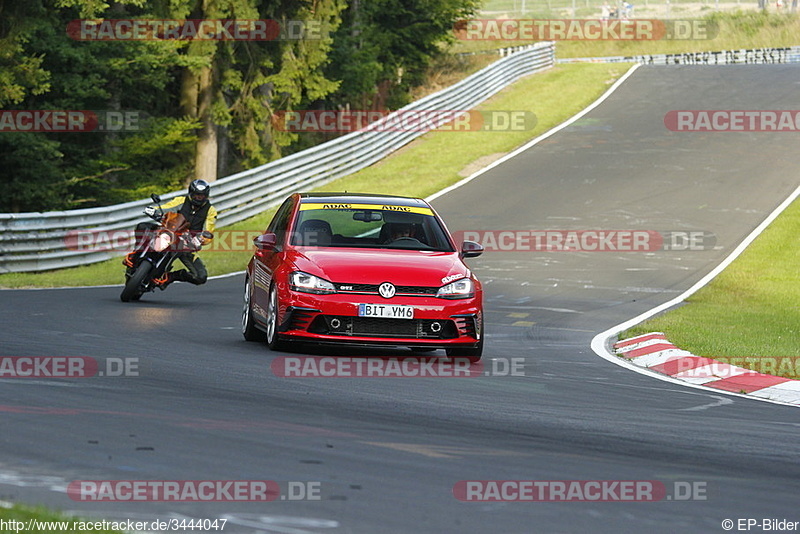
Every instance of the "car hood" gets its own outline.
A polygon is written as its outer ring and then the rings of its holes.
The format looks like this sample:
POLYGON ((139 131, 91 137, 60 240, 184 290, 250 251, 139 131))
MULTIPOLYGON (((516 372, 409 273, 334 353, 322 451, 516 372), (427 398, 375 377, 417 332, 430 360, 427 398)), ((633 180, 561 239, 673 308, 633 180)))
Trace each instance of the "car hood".
POLYGON ((408 285, 432 287, 439 287, 459 278, 470 275, 470 271, 460 258, 458 252, 433 252, 427 251, 348 249, 344 248, 314 249, 308 247, 295 250, 294 263, 297 269, 326 279, 334 283, 361 284, 380 284, 388 281, 396 285, 408 285))

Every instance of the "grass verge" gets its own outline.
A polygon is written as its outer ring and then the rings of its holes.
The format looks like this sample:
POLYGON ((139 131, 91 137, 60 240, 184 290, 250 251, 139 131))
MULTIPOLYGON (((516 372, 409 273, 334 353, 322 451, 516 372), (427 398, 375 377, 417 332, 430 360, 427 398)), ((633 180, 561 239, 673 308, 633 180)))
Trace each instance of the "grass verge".
POLYGON ((24 532, 28 534, 51 534, 59 532, 90 532, 101 534, 122 534, 121 530, 95 529, 74 530, 75 523, 80 528, 80 522, 90 522, 93 528, 98 520, 89 520, 68 516, 64 516, 41 507, 35 507, 16 504, 9 508, 0 507, 0 520, 5 521, 6 526, 1 532, 24 532), (14 528, 9 527, 9 521, 15 521, 23 523, 14 528), (33 519, 33 523, 28 523, 33 519))
MULTIPOLYGON (((559 66, 542 73, 526 77, 482 104, 478 109, 493 110, 532 110, 538 119, 533 130, 494 132, 479 131, 473 132, 429 132, 380 162, 357 173, 325 185, 321 190, 394 194, 425 197, 456 182, 497 158, 564 121, 590 104, 627 70, 629 65, 584 64, 559 66)), ((117 258, 92 265, 39 273, 12 273, 0 275, 0 288, 50 287, 121 284, 123 276, 121 260, 117 258)), ((250 248, 237 251, 206 251, 200 254, 212 276, 244 269, 252 253, 250 248)), ((227 227, 226 231, 263 231, 275 210, 270 210, 258 216, 227 227)))
MULTIPOLYGON (((718 27, 718 33, 711 39, 630 41, 610 40, 590 40, 558 41, 556 48, 557 58, 634 56, 635 55, 682 53, 739 49, 786 47, 800 45, 800 15, 766 13, 758 11, 729 13, 719 12, 700 17, 692 16, 691 19, 706 21, 708 28, 718 27)), ((491 40, 480 40, 470 41, 462 40, 453 44, 450 50, 452 54, 483 52, 505 47, 528 44, 532 41, 512 40, 507 41, 491 40)), ((654 16, 639 14, 636 18, 659 18, 654 16)))
POLYGON ((765 373, 796 379, 800 378, 800 306, 800 286, 797 275, 797 266, 800 262, 800 245, 797 240, 796 230, 800 225, 800 201, 795 201, 728 267, 708 285, 686 300, 688 304, 645 322, 621 334, 622 339, 653 331, 663 331, 671 342, 697 356, 707 357, 765 373))
POLYGON ((663 54, 760 48, 790 47, 800 45, 800 17, 793 15, 754 12, 715 13, 701 19, 718 27, 718 33, 713 39, 691 40, 625 41, 567 41, 559 42, 557 48, 557 58, 582 57, 624 56, 650 54, 663 54))

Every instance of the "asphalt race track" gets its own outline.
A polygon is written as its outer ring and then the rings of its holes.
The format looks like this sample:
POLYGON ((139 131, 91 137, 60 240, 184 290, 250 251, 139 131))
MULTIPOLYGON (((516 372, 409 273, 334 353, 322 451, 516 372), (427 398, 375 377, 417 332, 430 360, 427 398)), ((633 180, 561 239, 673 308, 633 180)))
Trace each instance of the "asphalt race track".
MULTIPOLYGON (((120 288, 104 288, 0 292, 0 355, 139 358, 139 376, 74 379, 0 379, 0 500, 30 502, 110 519, 228 518, 224 532, 309 533, 514 533, 723 532, 723 519, 800 519, 800 412, 795 408, 681 387, 623 369, 596 356, 589 347, 593 335, 676 296, 712 269, 797 186, 800 152, 796 133, 673 133, 662 122, 667 111, 686 109, 800 109, 800 66, 723 66, 719 67, 643 67, 586 118, 433 203, 452 231, 558 229, 704 231, 716 234, 716 246, 708 250, 637 252, 489 252, 470 262, 485 284, 488 334, 484 367, 522 357, 526 376, 479 376, 472 378, 277 378, 269 368, 277 353, 243 340, 239 328, 243 275, 217 279, 198 289, 182 283, 127 305, 119 301, 120 288), (66 496, 65 487, 74 480, 259 480, 320 482, 322 499, 257 503, 75 502, 66 496), (630 502, 462 502, 453 497, 454 484, 464 480, 656 480, 671 489, 694 484, 706 499, 630 502)), ((339 351, 339 355, 369 355, 368 351, 339 351)))

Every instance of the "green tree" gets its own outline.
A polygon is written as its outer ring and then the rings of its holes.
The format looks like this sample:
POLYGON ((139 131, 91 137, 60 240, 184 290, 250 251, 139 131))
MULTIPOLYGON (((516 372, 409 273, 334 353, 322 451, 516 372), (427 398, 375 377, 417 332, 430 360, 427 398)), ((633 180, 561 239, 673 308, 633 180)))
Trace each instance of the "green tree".
POLYGON ((23 2, 12 0, 0 0, 0 108, 12 104, 19 104, 29 95, 39 95, 49 90, 49 74, 42 66, 43 57, 26 52, 24 44, 28 42, 31 33, 44 24, 43 17, 47 14, 41 0, 30 0, 23 2))
POLYGON ((66 184, 61 166, 62 155, 57 142, 48 140, 44 134, 7 132, 0 135, 0 169, 2 169, 4 195, 0 195, 0 211, 16 213, 22 211, 44 211, 66 208, 66 184))
MULTIPOLYGON (((42 67, 52 75, 47 93, 31 95, 19 106, 31 109, 52 110, 96 110, 101 113, 118 110, 135 110, 153 117, 152 121, 140 121, 140 131, 129 133, 100 132, 86 133, 54 133, 45 135, 59 148, 61 172, 50 175, 51 189, 62 192, 53 208, 96 206, 131 200, 137 189, 174 189, 181 185, 192 169, 185 161, 191 158, 193 129, 197 125, 175 117, 174 109, 175 73, 181 66, 181 58, 175 51, 186 44, 171 42, 76 41, 67 36, 65 29, 70 20, 83 17, 96 17, 103 6, 76 0, 58 0, 48 6, 42 23, 30 32, 26 47, 27 52, 42 58, 42 67), (148 157, 142 157, 143 146, 149 149, 148 157)), ((135 1, 128 6, 117 3, 114 16, 120 18, 135 16, 142 11, 135 1)))
POLYGON ((233 171, 262 164, 279 157, 298 139, 297 134, 282 131, 273 127, 271 117, 275 112, 304 108, 332 93, 339 83, 328 78, 324 73, 333 41, 332 33, 341 22, 340 15, 345 6, 342 0, 283 1, 271 1, 258 9, 259 18, 277 21, 282 28, 287 29, 290 24, 304 24, 309 33, 300 39, 288 39, 269 42, 227 42, 219 55, 222 100, 216 109, 220 124, 226 127, 236 151, 238 168, 229 169, 233 171))
POLYGON ((6 187, 0 211, 54 209, 103 205, 144 197, 151 192, 179 188, 195 177, 209 179, 264 163, 322 139, 277 130, 270 121, 275 112, 351 105, 361 107, 396 107, 408 101, 408 89, 420 83, 441 42, 450 38, 455 20, 470 16, 479 0, 349 0, 291 0, 0 0, 0 105, 7 109, 141 111, 150 118, 141 120, 139 131, 122 133, 0 133, 2 151, 0 179, 6 187), (321 35, 265 41, 76 41, 64 30, 72 19, 105 17, 111 19, 271 19, 288 29, 290 21, 321 28, 321 35))
MULTIPOLYGON (((70 39, 65 30, 69 21, 78 18, 94 18, 109 7, 100 3, 72 0, 53 0, 37 6, 36 24, 7 23, 17 29, 19 47, 25 56, 37 58, 40 69, 51 79, 45 90, 27 93, 14 101, 16 109, 61 110, 98 110, 102 113, 117 110, 134 110, 145 112, 153 120, 141 120, 139 132, 116 134, 112 132, 78 133, 0 133, 0 140, 7 151, 0 180, 6 184, 7 197, 0 200, 0 211, 59 209, 111 204, 143 197, 143 192, 162 191, 180 187, 193 170, 190 163, 194 152, 196 122, 184 120, 175 113, 178 86, 175 78, 184 58, 175 53, 187 43, 169 42, 83 42, 70 39), (25 159, 43 146, 50 148, 42 153, 43 162, 27 164, 25 159), (31 169, 38 170, 34 178, 31 169)), ((130 5, 118 4, 114 6, 114 17, 123 18, 142 14, 141 2, 133 1, 130 5)), ((8 94, 12 89, 5 79, 0 84, 0 94, 8 94)))
POLYGON ((477 0, 353 0, 342 17, 344 21, 335 35, 330 67, 326 72, 333 78, 342 81, 340 88, 331 98, 332 104, 367 109, 395 109, 409 103, 409 90, 423 83, 425 74, 432 62, 441 52, 441 43, 453 40, 453 27, 457 21, 471 17, 482 3, 477 0))

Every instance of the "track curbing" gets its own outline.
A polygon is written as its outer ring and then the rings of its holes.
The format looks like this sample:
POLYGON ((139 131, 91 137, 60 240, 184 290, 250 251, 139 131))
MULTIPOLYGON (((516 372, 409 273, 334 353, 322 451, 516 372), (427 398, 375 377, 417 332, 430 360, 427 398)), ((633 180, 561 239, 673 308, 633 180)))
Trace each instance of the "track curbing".
POLYGON ((669 343, 663 333, 657 332, 634 337, 614 344, 614 349, 617 355, 642 368, 668 376, 721 391, 741 393, 766 400, 778 400, 784 403, 800 406, 800 381, 757 372, 748 369, 709 358, 699 357, 680 349, 669 343))

